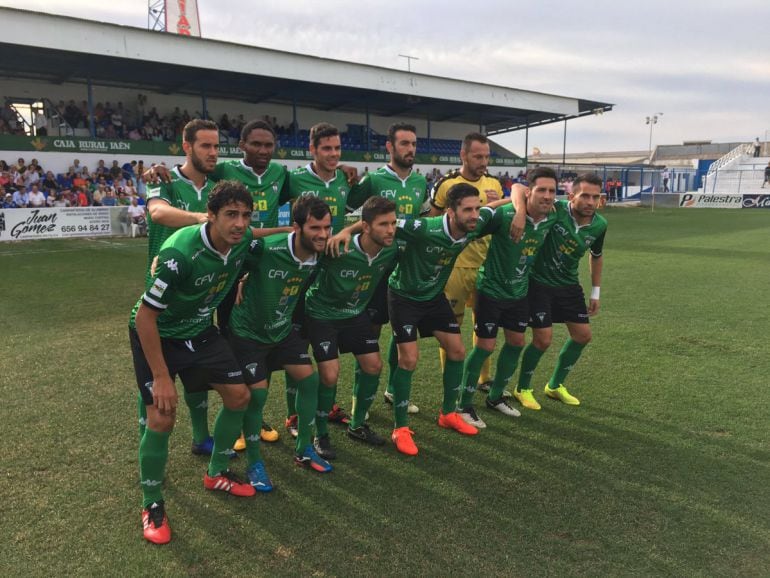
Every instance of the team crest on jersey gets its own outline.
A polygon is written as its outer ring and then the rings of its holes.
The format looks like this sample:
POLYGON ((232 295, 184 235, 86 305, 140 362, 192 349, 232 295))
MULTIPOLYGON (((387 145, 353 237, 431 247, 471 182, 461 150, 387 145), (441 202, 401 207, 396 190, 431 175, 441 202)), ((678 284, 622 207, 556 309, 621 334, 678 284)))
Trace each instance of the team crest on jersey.
POLYGON ((319 344, 322 348, 323 349, 325 354, 328 354, 331 343, 330 341, 323 341, 325 342, 320 342, 319 344))
POLYGON ((164 264, 169 270, 177 274, 179 273, 177 260, 173 259, 170 259, 166 261, 165 260, 164 264))
POLYGON ((278 185, 277 183, 273 183, 272 187, 274 194, 277 194, 278 192, 278 185))
POLYGON ((252 363, 245 366, 246 370, 253 376, 255 376, 257 368, 258 368, 258 363, 252 363))
POLYGON ((591 245, 595 240, 595 238, 591 236, 587 236, 585 239, 585 244, 587 247, 591 245))

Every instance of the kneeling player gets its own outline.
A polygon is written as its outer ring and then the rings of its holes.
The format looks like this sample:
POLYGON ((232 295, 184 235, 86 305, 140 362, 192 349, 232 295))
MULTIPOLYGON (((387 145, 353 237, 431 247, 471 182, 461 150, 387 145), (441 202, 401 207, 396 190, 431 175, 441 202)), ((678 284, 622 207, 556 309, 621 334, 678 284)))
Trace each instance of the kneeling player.
POLYGON ((292 324, 292 316, 304 287, 317 266, 319 253, 323 253, 331 230, 331 216, 329 206, 318 197, 306 196, 298 199, 293 206, 293 232, 274 235, 253 242, 244 270, 251 275, 244 285, 242 301, 233 309, 230 320, 230 341, 252 392, 243 426, 249 463, 248 474, 252 484, 257 490, 268 491, 273 488, 261 457, 259 443, 263 409, 267 398, 268 379, 272 371, 282 368, 296 381, 297 390, 296 407, 298 422, 295 462, 323 473, 331 471, 333 467, 316 453, 311 442, 318 395, 318 375, 313 369, 308 350, 308 342, 292 324))
POLYGON ((317 277, 307 292, 305 324, 319 370, 321 385, 316 423, 318 434, 315 440, 315 449, 323 458, 332 459, 336 456, 328 436, 327 417, 332 408, 339 372, 338 353, 352 352, 358 362, 353 391, 355 398, 353 418, 348 427, 348 436, 373 445, 383 445, 385 440, 371 430, 365 422, 365 417, 377 391, 382 364, 379 352, 378 331, 372 323, 367 310, 373 291, 395 263, 398 249, 394 242, 396 223, 395 203, 382 197, 371 197, 364 204, 362 210, 362 233, 353 238, 348 251, 335 258, 328 257, 323 260, 317 277))
POLYGON ((143 514, 144 538, 160 545, 169 542, 171 537, 161 489, 168 457, 168 441, 175 422, 178 398, 174 383, 175 375, 188 370, 202 370, 208 374, 210 385, 222 396, 223 404, 214 426, 214 446, 204 484, 205 489, 224 491, 237 496, 252 496, 256 491, 227 470, 230 449, 238 436, 250 395, 238 364, 226 342, 212 324, 212 314, 236 279, 252 239, 250 227, 251 199, 245 188, 237 183, 225 181, 216 186, 208 202, 208 223, 180 229, 164 242, 158 256, 158 266, 147 289, 132 311, 129 327, 134 366, 139 390, 147 409, 147 425, 140 443, 139 461, 144 510, 143 514))

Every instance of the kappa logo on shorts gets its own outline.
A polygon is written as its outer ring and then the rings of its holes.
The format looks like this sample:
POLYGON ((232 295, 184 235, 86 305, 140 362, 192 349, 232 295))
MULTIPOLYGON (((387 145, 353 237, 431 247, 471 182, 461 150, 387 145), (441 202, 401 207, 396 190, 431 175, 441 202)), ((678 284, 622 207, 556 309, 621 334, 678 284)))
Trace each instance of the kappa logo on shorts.
POLYGON ((253 376, 255 376, 257 368, 258 368, 258 363, 253 363, 246 365, 246 370, 253 376))
POLYGON ((377 344, 380 342, 376 339, 366 339, 365 342, 368 345, 377 344))
POLYGON ((189 349, 190 352, 195 352, 195 350, 193 344, 191 340, 185 340, 184 342, 185 346, 189 349))
POLYGON ((413 325, 403 325, 403 329, 406 333, 407 335, 411 336, 413 331, 414 327, 413 325))
POLYGON ((538 312, 534 315, 540 320, 538 321, 543 322, 546 315, 546 313, 544 312, 538 312))
POLYGON ((330 341, 323 341, 325 342, 320 342, 319 344, 324 351, 324 353, 328 354, 331 343, 330 341))
POLYGON ((492 332, 496 326, 496 324, 494 323, 485 323, 485 326, 488 332, 492 332))
POLYGON ((238 370, 240 371, 227 372, 227 377, 235 377, 242 376, 242 371, 238 370))
POLYGON ((171 271, 177 274, 179 273, 178 266, 178 264, 176 260, 172 258, 164 262, 164 265, 171 271))

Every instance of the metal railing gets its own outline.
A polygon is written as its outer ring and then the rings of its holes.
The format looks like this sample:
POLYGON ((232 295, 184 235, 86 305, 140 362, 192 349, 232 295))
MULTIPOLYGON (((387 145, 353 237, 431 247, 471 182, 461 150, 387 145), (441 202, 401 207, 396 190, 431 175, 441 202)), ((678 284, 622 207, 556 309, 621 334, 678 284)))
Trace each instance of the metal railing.
POLYGON ((731 193, 754 192, 764 187, 764 175, 765 165, 762 163, 754 163, 751 167, 738 170, 734 169, 727 169, 717 170, 712 173, 711 170, 704 178, 702 192, 707 193, 731 193))
POLYGON ((745 154, 753 153, 753 145, 750 143, 744 143, 739 145, 723 156, 712 163, 709 169, 707 176, 711 175, 734 160, 745 154))

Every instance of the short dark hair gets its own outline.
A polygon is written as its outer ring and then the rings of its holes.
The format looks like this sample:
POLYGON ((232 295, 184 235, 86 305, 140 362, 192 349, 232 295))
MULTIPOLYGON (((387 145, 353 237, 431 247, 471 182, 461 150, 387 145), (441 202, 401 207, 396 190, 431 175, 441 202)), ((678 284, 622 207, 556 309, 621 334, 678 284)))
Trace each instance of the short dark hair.
POLYGON ((488 144, 488 138, 484 135, 480 133, 476 132, 472 132, 465 135, 462 145, 462 150, 467 151, 469 150, 472 142, 478 142, 482 144, 488 144))
POLYGON ((276 139, 276 134, 274 128, 268 123, 262 120, 251 120, 242 127, 240 138, 241 141, 246 142, 250 133, 254 130, 264 130, 272 134, 273 138, 276 139))
POLYGON ((241 203, 250 208, 252 207, 252 197, 245 185, 238 181, 232 180, 225 180, 217 183, 214 187, 209 195, 207 205, 207 209, 216 215, 225 206, 234 203, 241 203))
POLYGON ((198 119, 193 119, 186 124, 183 129, 183 141, 192 144, 194 143, 197 137, 197 133, 202 130, 213 130, 218 131, 218 127, 216 123, 210 120, 198 119))
POLYGON ((454 210, 459 206, 463 199, 473 196, 479 197, 479 190, 471 184, 461 182, 454 185, 447 190, 447 208, 454 210))
POLYGON ((538 178, 544 178, 553 179, 558 183, 558 179, 556 173, 553 169, 549 167, 541 166, 530 170, 527 176, 527 180, 530 186, 534 186, 538 178))
POLYGON ((380 196, 372 196, 362 205, 361 218, 366 223, 371 224, 376 217, 396 211, 396 205, 394 201, 380 196))
POLYGON ((309 134, 310 141, 314 147, 317 147, 321 139, 334 136, 338 136, 339 132, 338 128, 331 124, 326 122, 321 122, 311 127, 309 134))
POLYGON ((387 136, 388 141, 392 144, 395 144, 396 137, 395 139, 396 132, 401 131, 407 131, 412 132, 416 134, 416 127, 413 125, 405 122, 393 123, 388 129, 387 136))
POLYGON ((310 216, 318 220, 323 219, 326 215, 331 213, 329 206, 321 199, 314 195, 302 195, 294 203, 292 209, 292 221, 301 227, 305 224, 310 216))
POLYGON ((603 187, 603 182, 601 178, 595 173, 582 173, 575 178, 573 182, 573 191, 579 188, 582 183, 586 183, 598 186, 601 188, 603 187))

